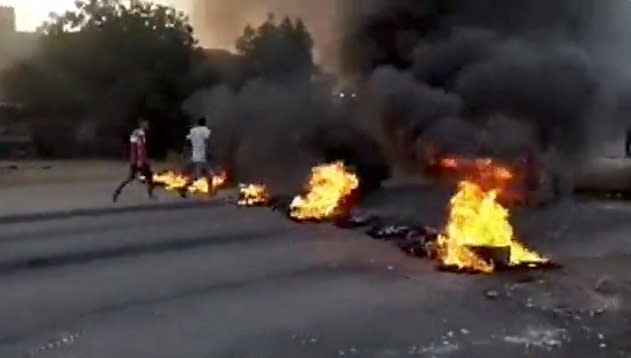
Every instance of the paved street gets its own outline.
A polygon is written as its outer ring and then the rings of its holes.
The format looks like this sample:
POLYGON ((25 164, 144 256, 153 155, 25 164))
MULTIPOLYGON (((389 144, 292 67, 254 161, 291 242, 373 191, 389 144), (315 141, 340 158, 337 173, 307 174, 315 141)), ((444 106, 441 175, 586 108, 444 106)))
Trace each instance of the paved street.
POLYGON ((631 70, 631 0, 121 0, 0 0, 0 358, 631 358, 631 70))
MULTIPOLYGON (((566 265, 565 271, 478 277, 437 273, 430 262, 406 257, 389 244, 370 239, 361 232, 343 231, 328 225, 297 225, 268 209, 240 209, 219 201, 206 203, 204 207, 102 213, 98 215, 0 223, 0 286, 2 290, 0 309, 0 357, 292 357, 510 357, 532 356, 537 357, 628 357, 631 351, 628 341, 630 330, 629 278, 631 243, 626 223, 631 207, 623 203, 571 202, 527 218, 517 225, 529 228, 530 243, 566 265), (594 290, 604 276, 605 289, 594 290)), ((428 195, 418 194, 418 204, 436 200, 428 195)), ((416 199, 408 193, 399 203, 407 205, 416 199)))
MULTIPOLYGON (((18 216, 56 213, 81 210, 104 210, 124 207, 151 206, 180 203, 179 197, 157 192, 157 200, 147 200, 145 188, 138 183, 132 183, 125 190, 118 203, 112 203, 111 196, 114 190, 127 174, 129 169, 126 163, 111 161, 96 162, 66 161, 54 161, 6 163, 0 161, 0 197, 3 205, 0 206, 0 220, 9 216, 18 216), (19 169, 7 169, 13 167, 19 169)), ((164 169, 166 164, 157 163, 156 170, 164 169)))

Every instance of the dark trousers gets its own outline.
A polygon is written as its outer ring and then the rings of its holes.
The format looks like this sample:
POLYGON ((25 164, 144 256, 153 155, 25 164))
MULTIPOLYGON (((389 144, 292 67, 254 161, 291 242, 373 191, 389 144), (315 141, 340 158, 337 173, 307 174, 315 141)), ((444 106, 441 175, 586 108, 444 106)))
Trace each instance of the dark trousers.
POLYGON ((153 196, 154 183, 153 180, 153 173, 149 165, 142 165, 140 166, 131 164, 129 174, 121 183, 116 189, 114 193, 114 202, 118 198, 125 186, 132 182, 137 178, 139 174, 144 176, 149 196, 153 196))
POLYGON ((209 166, 207 162, 192 162, 190 166, 191 172, 191 176, 193 179, 197 179, 209 176, 210 170, 209 166))

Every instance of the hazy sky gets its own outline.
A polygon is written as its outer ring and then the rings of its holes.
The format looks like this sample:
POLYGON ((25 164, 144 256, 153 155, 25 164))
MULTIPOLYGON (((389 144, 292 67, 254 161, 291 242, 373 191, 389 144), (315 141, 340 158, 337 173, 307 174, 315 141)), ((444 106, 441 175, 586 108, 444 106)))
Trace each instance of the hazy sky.
MULTIPOLYGON (((50 12, 60 12, 74 8, 74 4, 75 0, 0 0, 0 5, 6 5, 13 6, 16 10, 16 17, 17 27, 19 31, 31 31, 37 28, 43 21, 47 19, 50 12)), ((184 4, 189 2, 188 1, 166 0, 156 1, 155 2, 184 4)))
MULTIPOLYGON (((235 40, 242 32, 245 25, 249 23, 255 25, 263 21, 269 12, 274 12, 279 16, 289 15, 293 17, 302 17, 306 22, 316 41, 316 57, 325 64, 335 57, 336 31, 334 24, 335 10, 334 4, 336 0, 154 0, 154 2, 172 5, 189 14, 200 42, 203 46, 219 48, 231 48, 235 40)), ((62 12, 69 9, 73 9, 75 0, 0 0, 0 5, 9 5, 15 7, 17 27, 19 31, 33 31, 44 21, 48 18, 49 12, 62 12)))

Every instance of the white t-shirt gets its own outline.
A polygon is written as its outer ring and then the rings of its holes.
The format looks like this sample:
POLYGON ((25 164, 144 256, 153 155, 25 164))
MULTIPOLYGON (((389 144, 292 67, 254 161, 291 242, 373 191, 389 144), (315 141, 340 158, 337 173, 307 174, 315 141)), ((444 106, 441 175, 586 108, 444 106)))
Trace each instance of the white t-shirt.
POLYGON ((212 131, 205 126, 196 126, 192 128, 186 138, 191 142, 192 146, 192 162, 206 162, 206 143, 210 136, 212 131))

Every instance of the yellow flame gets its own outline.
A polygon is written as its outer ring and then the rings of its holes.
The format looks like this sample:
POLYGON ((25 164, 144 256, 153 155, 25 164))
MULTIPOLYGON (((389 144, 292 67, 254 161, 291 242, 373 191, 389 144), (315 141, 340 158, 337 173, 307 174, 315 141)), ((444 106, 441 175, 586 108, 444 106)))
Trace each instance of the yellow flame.
MULTIPOLYGON (((194 180, 187 189, 188 192, 194 194, 212 194, 222 187, 227 184, 227 174, 222 172, 222 173, 211 175, 209 179, 205 177, 194 180)), ((173 171, 168 171, 160 173, 154 174, 153 179, 154 183, 161 185, 168 191, 178 191, 186 187, 189 182, 190 178, 184 174, 173 171)))
POLYGON ((203 194, 210 193, 211 191, 211 187, 207 178, 203 177, 205 178, 200 178, 194 181, 187 189, 189 193, 195 194, 199 193, 203 194))
POLYGON ((221 172, 219 173, 211 175, 212 191, 216 191, 222 188, 228 184, 228 178, 226 173, 225 172, 221 172))
POLYGON ((188 182, 188 178, 183 174, 172 171, 166 171, 166 172, 154 174, 153 179, 154 183, 163 185, 165 189, 171 191, 180 189, 184 187, 188 182))
POLYGON ((350 172, 341 161, 336 163, 318 166, 312 169, 312 174, 308 186, 308 191, 306 195, 295 197, 290 205, 290 216, 297 220, 322 220, 334 217, 340 213, 340 206, 345 198, 347 198, 353 191, 359 187, 359 180, 356 175, 350 172))
POLYGON ((514 232, 509 220, 509 211, 497 202, 498 190, 484 191, 478 184, 468 181, 460 182, 458 193, 451 199, 450 214, 445 234, 440 236, 438 240, 441 261, 443 265, 487 273, 494 271, 494 263, 486 261, 477 255, 470 249, 471 247, 510 248, 510 259, 509 264, 513 266, 522 264, 543 263, 549 261, 536 253, 527 249, 514 238, 514 232))
POLYGON ((264 185, 256 184, 240 184, 240 197, 236 204, 243 206, 248 206, 265 205, 269 203, 271 199, 267 191, 267 189, 264 185))

